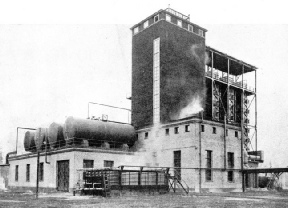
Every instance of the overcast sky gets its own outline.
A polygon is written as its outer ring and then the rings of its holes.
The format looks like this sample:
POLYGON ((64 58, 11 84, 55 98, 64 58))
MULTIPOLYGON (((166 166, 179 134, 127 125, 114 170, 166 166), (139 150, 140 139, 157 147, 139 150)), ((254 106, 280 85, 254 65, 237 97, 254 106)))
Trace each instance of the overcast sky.
MULTIPOLYGON (((64 121, 66 116, 87 117, 87 102, 92 101, 130 108, 130 102, 125 98, 131 91, 131 36, 130 27, 157 11, 168 6, 186 15, 190 14, 190 21, 208 29, 206 41, 207 45, 258 67, 257 79, 258 105, 258 149, 265 150, 265 163, 269 165, 271 160, 273 166, 288 166, 284 158, 288 156, 286 152, 288 145, 288 126, 287 122, 288 114, 287 82, 288 72, 288 18, 284 1, 262 1, 258 0, 250 1, 219 1, 106 1, 102 4, 97 4, 92 1, 49 1, 45 3, 38 1, 11 1, 5 4, 0 3, 0 111, 1 147, 5 153, 15 149, 16 127, 34 127, 45 126, 54 121, 64 121)), ((96 114, 96 108, 92 107, 91 114, 96 114)))

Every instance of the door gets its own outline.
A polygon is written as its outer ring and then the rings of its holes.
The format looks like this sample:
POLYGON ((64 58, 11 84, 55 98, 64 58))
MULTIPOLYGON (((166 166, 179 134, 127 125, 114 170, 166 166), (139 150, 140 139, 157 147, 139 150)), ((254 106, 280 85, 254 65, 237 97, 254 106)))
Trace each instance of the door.
POLYGON ((64 191, 68 192, 69 190, 69 160, 65 160, 61 161, 57 161, 57 190, 60 191, 64 191))

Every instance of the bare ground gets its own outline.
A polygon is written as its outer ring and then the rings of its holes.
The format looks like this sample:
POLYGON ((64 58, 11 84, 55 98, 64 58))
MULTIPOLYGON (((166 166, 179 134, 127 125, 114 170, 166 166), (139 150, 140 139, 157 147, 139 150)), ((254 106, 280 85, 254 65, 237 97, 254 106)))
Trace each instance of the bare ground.
POLYGON ((182 207, 211 207, 215 208, 222 207, 277 207, 288 207, 288 192, 265 191, 267 192, 256 192, 234 193, 217 193, 195 194, 190 194, 189 196, 171 193, 159 195, 143 195, 110 197, 108 198, 88 196, 74 196, 70 193, 39 194, 39 198, 36 200, 34 193, 0 192, 0 207, 45 207, 49 208, 56 207, 89 207, 101 207, 105 208, 118 207, 124 208, 131 207, 175 207, 173 208, 182 207))

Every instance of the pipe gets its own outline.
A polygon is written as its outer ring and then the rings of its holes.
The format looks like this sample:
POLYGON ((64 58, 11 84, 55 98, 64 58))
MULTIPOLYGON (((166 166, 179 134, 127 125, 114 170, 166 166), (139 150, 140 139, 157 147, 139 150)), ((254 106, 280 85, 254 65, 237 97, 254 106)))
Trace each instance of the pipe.
POLYGON ((17 154, 17 152, 15 151, 11 152, 10 152, 6 154, 6 165, 9 165, 9 156, 13 154, 17 154))
MULTIPOLYGON (((47 133, 45 139, 45 162, 46 164, 50 164, 51 163, 47 161, 47 146, 48 140, 47 142, 48 136, 47 137, 48 133, 46 132, 47 133)), ((48 129, 44 130, 47 131, 47 130, 48 129)), ((51 148, 51 147, 50 146, 50 148, 51 148)))
POLYGON ((201 133, 202 135, 201 129, 202 127, 201 126, 203 123, 203 111, 201 111, 201 120, 199 124, 199 193, 201 193, 201 189, 202 177, 202 173, 201 175, 202 169, 202 157, 201 148, 202 150, 201 141, 202 137, 201 133))
POLYGON ((39 169, 40 154, 39 149, 37 152, 37 169, 36 184, 36 199, 38 199, 38 195, 39 185, 39 171, 40 167, 39 169))
POLYGON ((90 118, 89 115, 89 104, 94 104, 103 106, 113 108, 119 109, 126 110, 131 112, 131 109, 124 108, 108 105, 99 103, 89 102, 88 103, 88 120, 90 118))
POLYGON ((226 147, 226 135, 227 128, 226 124, 227 126, 226 122, 227 123, 226 119, 227 121, 226 113, 224 116, 224 169, 225 171, 227 167, 226 160, 226 150, 227 152, 226 147))
MULTIPOLYGON (((244 126, 244 89, 242 89, 241 100, 241 164, 242 180, 242 191, 245 192, 245 183, 244 179, 245 179, 243 171, 243 164, 244 160, 243 155, 243 148, 244 132, 243 130, 244 126)), ((242 80, 242 86, 243 84, 243 78, 242 80)), ((243 65, 243 69, 244 71, 244 67, 243 65)), ((243 77, 243 74, 242 75, 243 77)))

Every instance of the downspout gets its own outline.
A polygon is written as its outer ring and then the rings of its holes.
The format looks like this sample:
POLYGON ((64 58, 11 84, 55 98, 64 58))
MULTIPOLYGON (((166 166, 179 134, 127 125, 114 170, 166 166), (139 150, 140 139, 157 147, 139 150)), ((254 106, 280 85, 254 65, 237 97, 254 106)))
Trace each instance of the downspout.
POLYGON ((225 113, 224 118, 224 169, 225 171, 227 167, 226 162, 226 137, 227 125, 226 127, 227 123, 226 118, 227 120, 226 115, 225 113))
POLYGON ((201 189, 202 177, 202 173, 201 175, 202 169, 202 152, 201 154, 202 146, 201 142, 202 136, 202 130, 201 130, 203 122, 203 110, 201 113, 201 122, 199 124, 199 193, 201 193, 201 189))

